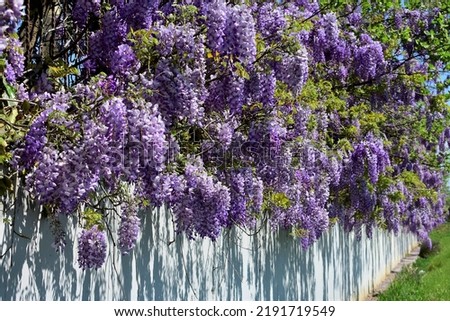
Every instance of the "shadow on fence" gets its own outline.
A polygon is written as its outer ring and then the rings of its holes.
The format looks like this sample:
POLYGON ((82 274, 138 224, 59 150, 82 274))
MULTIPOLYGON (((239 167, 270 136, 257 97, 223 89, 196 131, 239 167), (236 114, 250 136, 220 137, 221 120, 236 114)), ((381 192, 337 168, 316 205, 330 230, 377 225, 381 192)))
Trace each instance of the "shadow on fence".
MULTIPOLYGON (((4 201, 1 219, 15 215, 14 228, 16 236, 8 224, 0 223, 0 248, 4 254, 13 236, 12 247, 0 261, 0 300, 350 300, 363 298, 417 242, 413 235, 404 233, 396 237, 383 231, 375 231, 372 239, 356 240, 353 234, 344 233, 338 226, 332 228, 308 250, 302 250, 298 242, 285 231, 272 231, 263 228, 257 235, 249 235, 237 229, 226 230, 216 242, 202 239, 191 241, 180 235, 174 235, 171 218, 163 208, 141 214, 142 222, 142 232, 136 248, 129 256, 121 256, 117 248, 110 242, 105 267, 96 271, 83 271, 78 268, 76 260, 76 243, 71 243, 79 232, 76 222, 69 217, 67 224, 67 245, 63 254, 56 253, 51 246, 53 240, 48 220, 39 218, 39 210, 26 201, 17 201, 9 210, 4 201), (29 238, 19 237, 18 233, 29 238)), ((25 196, 20 194, 17 199, 26 200, 25 196)))

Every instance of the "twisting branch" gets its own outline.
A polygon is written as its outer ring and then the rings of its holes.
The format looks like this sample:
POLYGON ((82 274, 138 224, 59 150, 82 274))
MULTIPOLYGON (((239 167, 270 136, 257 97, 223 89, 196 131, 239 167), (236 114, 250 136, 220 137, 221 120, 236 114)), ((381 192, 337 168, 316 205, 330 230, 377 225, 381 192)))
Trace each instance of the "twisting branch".
POLYGON ((25 125, 13 124, 7 120, 2 117, 0 117, 0 122, 4 123, 5 125, 9 126, 14 129, 19 130, 25 131, 24 130, 24 129, 28 129, 28 126, 25 125))

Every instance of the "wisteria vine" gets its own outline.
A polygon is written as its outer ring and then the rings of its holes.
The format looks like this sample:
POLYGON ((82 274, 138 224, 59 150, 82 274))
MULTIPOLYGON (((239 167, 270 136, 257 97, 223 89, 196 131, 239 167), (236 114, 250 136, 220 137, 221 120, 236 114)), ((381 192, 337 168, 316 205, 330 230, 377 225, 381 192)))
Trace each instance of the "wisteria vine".
POLYGON ((314 1, 170 1, 161 2, 76 0, 72 8, 73 32, 89 32, 79 41, 86 54, 82 63, 75 68, 51 66, 34 82, 27 83, 21 43, 13 34, 23 13, 21 1, 7 0, 0 9, 0 50, 5 87, 13 91, 13 99, 39 107, 26 135, 11 146, 10 166, 23 175, 27 189, 51 214, 56 250, 63 250, 66 243, 59 215, 77 215, 83 228, 78 241, 78 263, 82 269, 102 267, 106 255, 107 219, 101 209, 109 203, 119 207, 117 245, 122 254, 129 254, 137 242, 140 229, 140 208, 167 206, 173 216, 175 230, 190 238, 205 237, 216 240, 223 230, 235 226, 251 229, 266 222, 274 229, 288 229, 307 249, 335 222, 360 236, 363 230, 370 237, 374 228, 383 228, 396 233, 405 228, 417 234, 421 241, 430 244, 428 233, 447 218, 446 200, 447 154, 450 136, 448 108, 443 90, 433 90, 432 85, 442 85, 439 73, 448 69, 445 57, 433 56, 425 41, 449 13, 437 8, 408 9, 403 7, 391 8, 382 15, 373 14, 370 19, 381 19, 377 25, 365 20, 363 4, 331 8, 314 1), (79 75, 77 80, 67 83, 60 80, 73 72, 79 75))

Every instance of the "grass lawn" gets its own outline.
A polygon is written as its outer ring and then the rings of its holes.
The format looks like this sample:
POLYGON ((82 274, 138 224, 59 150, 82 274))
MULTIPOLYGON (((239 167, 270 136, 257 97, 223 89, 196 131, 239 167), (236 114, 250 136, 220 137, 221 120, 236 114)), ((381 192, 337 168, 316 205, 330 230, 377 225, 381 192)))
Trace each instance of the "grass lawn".
POLYGON ((426 258, 420 258, 410 267, 405 269, 399 273, 394 281, 386 291, 379 295, 378 300, 387 301, 434 301, 443 300, 450 301, 450 223, 445 223, 431 233, 431 238, 435 244, 434 249, 426 258))

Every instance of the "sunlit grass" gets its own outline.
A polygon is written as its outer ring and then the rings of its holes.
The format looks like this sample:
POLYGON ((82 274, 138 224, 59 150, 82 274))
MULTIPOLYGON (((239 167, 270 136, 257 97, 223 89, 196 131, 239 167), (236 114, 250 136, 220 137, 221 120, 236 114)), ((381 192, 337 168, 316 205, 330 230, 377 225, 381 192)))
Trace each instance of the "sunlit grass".
POLYGON ((446 223, 431 233, 431 237, 436 246, 437 250, 432 252, 427 258, 419 258, 413 266, 407 268, 400 272, 395 280, 386 291, 379 295, 379 300, 390 301, 408 301, 412 300, 423 301, 427 301, 450 300, 450 223, 446 223))

